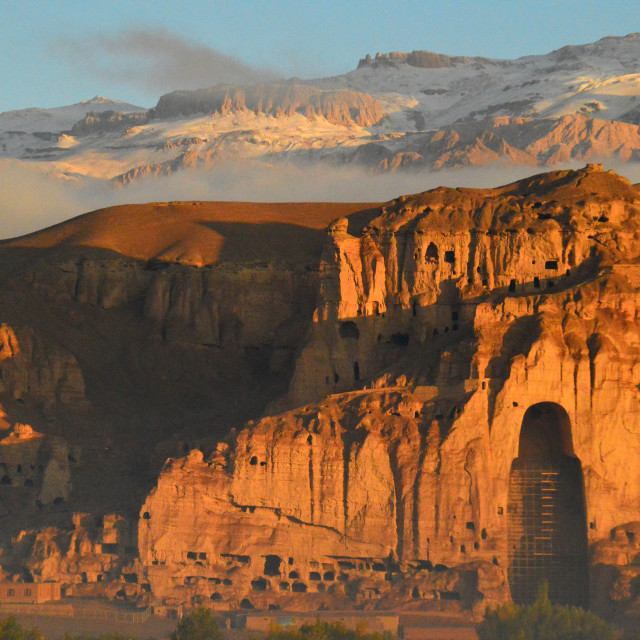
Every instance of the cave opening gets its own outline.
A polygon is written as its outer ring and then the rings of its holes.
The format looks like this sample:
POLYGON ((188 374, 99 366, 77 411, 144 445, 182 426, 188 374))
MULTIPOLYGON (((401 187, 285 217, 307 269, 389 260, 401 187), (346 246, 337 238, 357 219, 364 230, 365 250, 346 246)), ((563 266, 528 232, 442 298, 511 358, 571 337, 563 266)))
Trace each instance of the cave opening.
POLYGON ((508 578, 513 600, 518 603, 531 603, 535 601, 540 582, 546 580, 549 585, 549 599, 555 603, 585 607, 588 603, 588 552, 584 488, 581 464, 573 449, 570 418, 565 410, 556 403, 544 402, 529 406, 523 418, 520 434, 518 456, 512 463, 509 484, 507 513, 509 555, 508 578))

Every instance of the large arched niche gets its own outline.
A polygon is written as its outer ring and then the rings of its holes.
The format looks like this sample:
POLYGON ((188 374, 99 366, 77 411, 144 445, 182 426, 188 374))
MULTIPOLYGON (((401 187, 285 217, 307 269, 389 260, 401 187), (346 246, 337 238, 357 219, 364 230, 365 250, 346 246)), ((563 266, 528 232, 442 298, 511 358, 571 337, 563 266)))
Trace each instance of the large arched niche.
POLYGON ((520 433, 518 453, 511 466, 507 507, 509 556, 508 576, 512 596, 515 602, 529 603, 534 601, 541 581, 546 580, 549 585, 549 597, 554 602, 586 607, 588 603, 588 555, 584 485, 580 460, 575 456, 572 440, 570 419, 564 408, 553 402, 543 402, 530 406, 523 417, 520 433))

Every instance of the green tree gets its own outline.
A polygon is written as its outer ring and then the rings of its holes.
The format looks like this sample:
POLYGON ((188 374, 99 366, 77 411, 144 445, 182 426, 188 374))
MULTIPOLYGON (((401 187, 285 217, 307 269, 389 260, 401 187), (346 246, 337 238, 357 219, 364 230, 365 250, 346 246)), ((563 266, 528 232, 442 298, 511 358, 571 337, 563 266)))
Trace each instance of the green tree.
POLYGON ((210 610, 200 607, 182 618, 176 629, 171 635, 171 640, 224 640, 224 637, 216 619, 210 610))
POLYGON ((386 632, 383 634, 366 632, 366 623, 361 624, 355 630, 349 629, 341 622, 329 622, 318 620, 312 624, 305 624, 298 628, 290 627, 286 628, 275 625, 270 631, 266 640, 392 640, 392 634, 386 632))
POLYGON ((619 636, 617 631, 597 616, 579 608, 551 604, 548 597, 548 584, 544 581, 540 586, 536 600, 533 605, 518 605, 511 603, 499 607, 492 611, 488 611, 484 620, 476 629, 480 640, 616 640, 619 636))
POLYGON ((19 624, 14 616, 10 616, 0 621, 0 640, 43 640, 43 637, 39 629, 35 628, 26 628, 19 624))

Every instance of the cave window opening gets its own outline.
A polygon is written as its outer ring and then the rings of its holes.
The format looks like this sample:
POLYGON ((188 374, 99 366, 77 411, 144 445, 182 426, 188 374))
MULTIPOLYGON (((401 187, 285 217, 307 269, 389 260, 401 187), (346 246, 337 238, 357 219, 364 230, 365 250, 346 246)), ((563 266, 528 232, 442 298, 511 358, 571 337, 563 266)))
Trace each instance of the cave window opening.
POLYGON ((455 262, 455 252, 452 250, 448 250, 450 251, 445 251, 444 258, 445 262, 449 263, 453 265, 455 262))
POLYGON ((303 593, 307 591, 307 585, 303 583, 299 582, 294 582, 291 587, 291 591, 298 593, 303 593))
POLYGON ((459 318, 459 312, 457 311, 452 311, 452 316, 451 318, 453 322, 457 322, 459 318))
POLYGON ((255 466, 257 465, 258 461, 256 456, 252 456, 250 460, 250 465, 255 466))
POLYGON ((282 560, 279 556, 275 555, 266 555, 265 560, 263 574, 269 576, 278 576, 281 574, 280 567, 282 560))
POLYGON ((396 333, 390 336, 390 340, 391 344, 395 346, 408 346, 410 338, 409 334, 403 333, 396 333))
POLYGON ((549 585, 549 598, 554 603, 584 607, 588 605, 588 550, 584 485, 580 460, 574 455, 570 418, 564 409, 556 403, 543 402, 531 406, 526 411, 521 424, 518 453, 512 464, 508 492, 507 522, 509 555, 508 578, 513 600, 518 603, 531 603, 535 601, 539 583, 545 579, 549 585))
POLYGON ((352 339, 359 340, 359 330, 355 322, 351 321, 341 322, 339 329, 339 334, 341 338, 346 339, 352 339))
POLYGON ((535 276, 533 282, 534 288, 540 288, 540 281, 539 277, 535 276))
POLYGON ((334 383, 338 383, 340 379, 340 376, 336 373, 334 373, 334 383))
POLYGON ((516 281, 515 279, 511 279, 509 284, 508 291, 511 292, 515 292, 516 290, 516 281))
POLYGON ((547 260, 545 263, 545 269, 550 270, 557 270, 558 268, 558 261, 556 260, 547 260))
POLYGON ((484 287, 488 287, 488 279, 482 279, 482 286, 484 287))
POLYGON ((553 288, 554 286, 554 282, 552 280, 548 280, 550 281, 547 281, 547 288, 553 288))
POLYGON ((417 315, 417 303, 415 300, 412 305, 412 313, 413 317, 416 317, 417 315))
POLYGON ((354 381, 359 381, 360 379, 360 369, 359 364, 356 360, 353 365, 354 377, 354 381))
POLYGON ((428 246, 425 255, 425 260, 431 262, 438 262, 439 256, 437 247, 432 241, 428 246))

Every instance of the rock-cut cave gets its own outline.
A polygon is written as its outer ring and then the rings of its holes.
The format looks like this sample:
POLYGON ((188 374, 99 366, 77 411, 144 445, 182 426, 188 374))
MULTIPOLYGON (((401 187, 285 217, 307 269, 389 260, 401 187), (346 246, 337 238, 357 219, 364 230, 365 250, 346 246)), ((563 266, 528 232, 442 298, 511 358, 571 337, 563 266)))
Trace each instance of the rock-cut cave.
POLYGON ((544 402, 529 407, 524 416, 520 433, 518 456, 512 463, 508 499, 509 584, 514 601, 522 603, 534 602, 540 581, 546 580, 549 585, 549 597, 553 602, 585 607, 588 603, 588 569, 585 503, 581 463, 573 451, 570 418, 559 404, 544 402))

